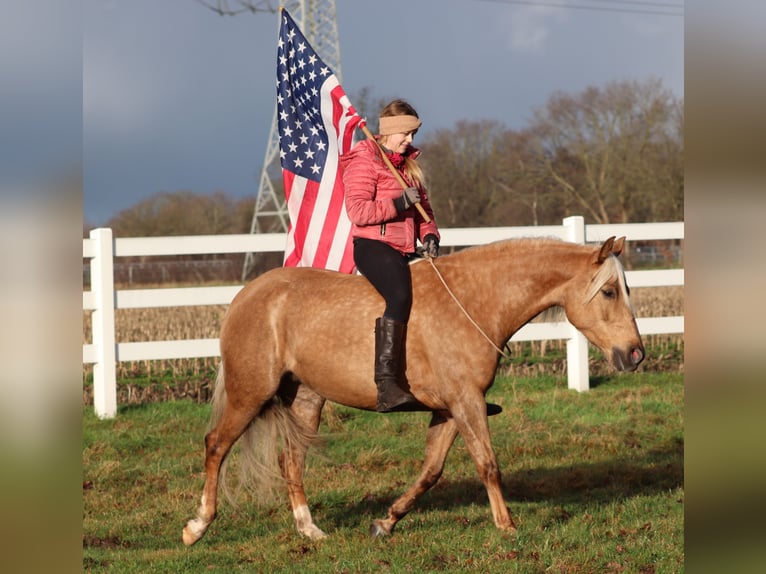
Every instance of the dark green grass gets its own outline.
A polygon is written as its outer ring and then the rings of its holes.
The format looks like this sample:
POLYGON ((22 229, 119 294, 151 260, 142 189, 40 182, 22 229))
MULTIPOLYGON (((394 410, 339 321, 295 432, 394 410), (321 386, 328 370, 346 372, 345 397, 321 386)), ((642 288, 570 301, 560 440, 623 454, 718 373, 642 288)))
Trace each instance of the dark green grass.
POLYGON ((519 531, 513 534, 499 532, 494 525, 484 487, 460 438, 453 447, 440 482, 420 500, 388 539, 371 538, 367 532, 372 519, 384 516, 388 505, 407 488, 419 472, 429 415, 422 413, 380 415, 328 404, 323 420, 324 447, 309 459, 305 484, 315 522, 331 537, 315 543, 297 535, 286 499, 262 507, 244 494, 236 508, 224 502, 206 537, 189 549, 180 542, 181 529, 197 508, 203 482, 203 439, 210 407, 185 400, 121 407, 115 420, 101 421, 86 406, 83 419, 83 565, 85 572, 425 572, 448 571, 499 572, 682 572, 684 568, 683 539, 683 376, 676 373, 639 373, 597 379, 597 385, 587 393, 570 392, 561 378, 498 379, 488 398, 504 406, 504 413, 490 419, 493 444, 503 475, 504 494, 519 531))

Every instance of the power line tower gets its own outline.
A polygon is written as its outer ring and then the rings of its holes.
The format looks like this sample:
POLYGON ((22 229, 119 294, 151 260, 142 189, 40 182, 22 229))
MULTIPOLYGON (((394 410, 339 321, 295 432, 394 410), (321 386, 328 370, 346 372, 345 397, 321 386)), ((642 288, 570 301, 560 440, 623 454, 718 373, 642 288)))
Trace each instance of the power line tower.
MULTIPOLYGON (((277 125, 276 102, 262 169, 250 233, 287 232, 289 220, 285 197, 282 187, 275 189, 274 182, 281 182, 281 166, 279 160, 279 137, 277 125)), ((285 2, 285 6, 315 50, 326 64, 333 70, 340 81, 341 77, 341 62, 337 26, 335 0, 297 0, 292 2, 285 2)), ((255 2, 251 0, 239 3, 252 11, 279 12, 271 6, 271 2, 255 2)), ((242 271, 242 282, 246 281, 256 262, 256 254, 247 252, 242 271)))

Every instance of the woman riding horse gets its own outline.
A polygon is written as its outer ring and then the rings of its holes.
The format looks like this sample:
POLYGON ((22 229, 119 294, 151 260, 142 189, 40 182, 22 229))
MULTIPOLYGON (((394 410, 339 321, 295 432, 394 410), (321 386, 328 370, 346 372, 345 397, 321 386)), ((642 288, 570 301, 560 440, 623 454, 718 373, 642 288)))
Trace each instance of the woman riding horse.
MULTIPOLYGON (((405 340, 412 302, 412 289, 409 263, 415 255, 416 240, 421 240, 426 257, 438 257, 440 235, 428 197, 423 172, 417 161, 420 151, 411 144, 422 123, 415 109, 404 100, 397 99, 385 106, 380 114, 378 141, 362 140, 342 159, 346 209, 351 223, 356 267, 385 300, 385 311, 375 322, 375 359, 374 378, 378 391, 377 412, 429 410, 409 393, 405 375, 405 340), (397 178, 384 163, 383 152, 408 186, 403 190, 397 178), (414 208, 418 202, 431 220, 427 221, 414 208)), ((501 409, 496 405, 488 405, 488 415, 497 414, 501 409)))

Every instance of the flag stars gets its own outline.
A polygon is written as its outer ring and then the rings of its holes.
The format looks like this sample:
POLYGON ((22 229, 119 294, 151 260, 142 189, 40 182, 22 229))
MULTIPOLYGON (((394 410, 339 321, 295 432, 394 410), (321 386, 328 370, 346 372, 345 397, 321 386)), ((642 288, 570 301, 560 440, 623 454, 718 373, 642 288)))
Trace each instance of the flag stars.
POLYGON ((336 143, 327 139, 333 131, 323 123, 330 120, 322 116, 323 97, 321 86, 332 72, 314 52, 299 30, 285 24, 281 32, 277 56, 277 113, 279 121, 279 156, 284 169, 293 171, 299 176, 316 181, 321 180, 328 152, 334 153, 336 143))
MULTIPOLYGON (((327 181, 330 185, 319 185, 320 194, 332 194, 342 202, 342 189, 337 184, 340 174, 335 156, 346 152, 355 126, 359 118, 355 114, 332 72, 320 59, 288 14, 284 10, 277 56, 277 104, 280 160, 285 176, 285 193, 291 197, 291 201, 301 201, 304 192, 312 181, 316 184, 327 181), (328 161, 328 154, 333 154, 333 161, 328 161), (295 177, 287 178, 288 172, 295 177)), ((315 260, 309 249, 305 251, 304 238, 296 230, 302 229, 290 214, 295 247, 290 254, 285 253, 285 265, 313 264, 315 260)), ((353 271, 353 261, 344 253, 344 262, 332 263, 333 269, 353 271)), ((338 237, 337 252, 344 251, 347 241, 346 226, 337 226, 343 230, 338 237)), ((318 262, 326 267, 329 260, 318 262)), ((314 217, 319 211, 314 209, 314 217)), ((334 246, 336 238, 331 238, 334 246)), ((331 254, 337 250, 333 246, 331 254)))

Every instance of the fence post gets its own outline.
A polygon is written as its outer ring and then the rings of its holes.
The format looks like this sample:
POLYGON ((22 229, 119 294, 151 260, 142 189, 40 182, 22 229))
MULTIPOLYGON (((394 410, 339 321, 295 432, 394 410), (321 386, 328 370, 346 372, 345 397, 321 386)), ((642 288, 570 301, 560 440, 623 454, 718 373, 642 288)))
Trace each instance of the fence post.
POLYGON ((115 299, 113 269, 114 248, 112 230, 108 228, 100 228, 90 231, 90 238, 96 242, 95 255, 91 262, 91 289, 94 295, 95 307, 92 314, 93 343, 96 347, 98 360, 94 363, 93 374, 94 398, 94 409, 97 416, 102 419, 115 417, 117 409, 116 390, 116 354, 115 331, 115 299))
MULTIPOLYGON (((570 324, 571 335, 567 340, 567 364, 568 388, 582 392, 589 390, 588 347, 588 340, 575 327, 570 324)), ((567 230, 568 240, 575 243, 585 244, 585 225, 583 216, 571 216, 563 219, 563 225, 567 230)))

